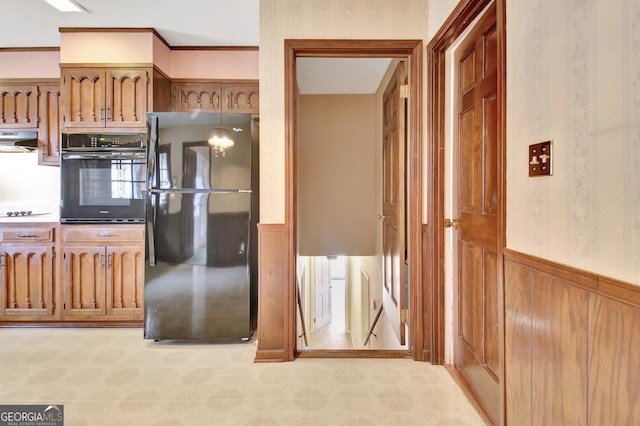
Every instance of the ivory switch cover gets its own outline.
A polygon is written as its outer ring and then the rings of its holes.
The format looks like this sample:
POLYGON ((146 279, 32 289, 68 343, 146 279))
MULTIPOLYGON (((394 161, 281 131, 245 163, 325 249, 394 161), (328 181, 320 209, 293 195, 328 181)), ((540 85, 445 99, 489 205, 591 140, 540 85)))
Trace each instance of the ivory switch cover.
POLYGON ((528 159, 529 165, 529 177, 552 175, 552 141, 546 141, 539 143, 533 144, 529 146, 529 155, 528 159))

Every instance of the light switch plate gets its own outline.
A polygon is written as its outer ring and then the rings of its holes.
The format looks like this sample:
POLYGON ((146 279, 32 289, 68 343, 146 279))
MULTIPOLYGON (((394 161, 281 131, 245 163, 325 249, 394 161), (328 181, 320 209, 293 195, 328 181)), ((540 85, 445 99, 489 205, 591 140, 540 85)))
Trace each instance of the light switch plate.
POLYGON ((552 175, 553 170, 552 167, 552 140, 534 144, 529 146, 529 155, 528 159, 529 167, 529 177, 542 176, 547 176, 552 175))

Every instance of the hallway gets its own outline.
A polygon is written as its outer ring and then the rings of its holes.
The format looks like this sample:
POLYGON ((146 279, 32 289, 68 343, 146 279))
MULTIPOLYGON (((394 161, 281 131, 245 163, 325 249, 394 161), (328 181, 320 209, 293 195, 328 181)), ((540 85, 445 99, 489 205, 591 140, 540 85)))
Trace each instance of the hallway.
POLYGON ((0 401, 4 404, 64 404, 65 425, 308 425, 483 425, 482 420, 443 367, 404 359, 301 359, 288 363, 254 363, 255 343, 204 344, 192 343, 158 343, 142 339, 142 329, 86 328, 0 328, 0 401))

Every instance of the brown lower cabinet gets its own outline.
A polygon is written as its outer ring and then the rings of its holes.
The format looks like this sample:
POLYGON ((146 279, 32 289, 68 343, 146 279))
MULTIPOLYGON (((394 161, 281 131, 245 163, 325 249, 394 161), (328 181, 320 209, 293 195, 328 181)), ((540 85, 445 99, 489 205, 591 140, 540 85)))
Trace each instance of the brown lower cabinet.
POLYGON ((137 323, 143 321, 144 251, 144 225, 61 225, 54 223, 0 224, 0 323, 49 322, 94 322, 98 325, 102 323, 137 323))
POLYGON ((56 319, 56 272, 55 251, 57 224, 44 224, 10 224, 0 226, 0 282, 2 289, 0 296, 0 321, 40 321, 56 319))
POLYGON ((62 320, 142 321, 143 316, 144 256, 144 225, 62 225, 62 233, 63 245, 61 263, 61 281, 63 285, 63 299, 62 320))

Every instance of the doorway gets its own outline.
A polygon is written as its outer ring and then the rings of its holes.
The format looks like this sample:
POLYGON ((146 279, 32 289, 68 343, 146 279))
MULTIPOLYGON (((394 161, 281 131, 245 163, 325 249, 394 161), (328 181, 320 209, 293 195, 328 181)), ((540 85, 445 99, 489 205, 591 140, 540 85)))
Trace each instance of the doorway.
MULTIPOLYGON (((422 40, 331 40, 285 40, 285 63, 286 143, 286 219, 287 257, 285 298, 288 302, 286 323, 296 325, 298 313, 296 288, 300 278, 297 274, 298 252, 297 230, 298 206, 297 170, 298 128, 297 118, 298 94, 296 83, 297 58, 331 57, 340 58, 358 57, 369 58, 398 58, 406 60, 408 71, 407 123, 406 204, 406 241, 408 310, 406 320, 408 324, 407 339, 407 351, 323 351, 301 352, 297 344, 296 327, 289 327, 285 332, 289 334, 287 341, 292 343, 291 350, 298 356, 410 356, 417 360, 427 360, 424 345, 422 266, 422 250, 424 238, 422 223, 422 136, 422 40)), ((354 273, 360 275, 357 268, 354 273)))

